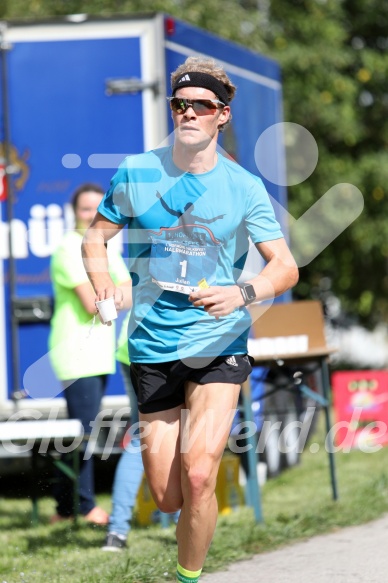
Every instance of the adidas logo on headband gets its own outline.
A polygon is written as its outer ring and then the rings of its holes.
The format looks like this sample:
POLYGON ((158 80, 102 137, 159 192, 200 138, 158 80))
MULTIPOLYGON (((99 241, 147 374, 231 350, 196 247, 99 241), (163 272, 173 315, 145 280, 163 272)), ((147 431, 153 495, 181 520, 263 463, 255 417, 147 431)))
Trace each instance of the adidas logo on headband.
POLYGON ((172 92, 173 96, 178 87, 201 87, 213 91, 223 103, 224 105, 228 104, 230 100, 228 96, 228 92, 226 86, 219 80, 210 74, 198 71, 190 71, 190 73, 185 73, 178 79, 172 83, 172 92))

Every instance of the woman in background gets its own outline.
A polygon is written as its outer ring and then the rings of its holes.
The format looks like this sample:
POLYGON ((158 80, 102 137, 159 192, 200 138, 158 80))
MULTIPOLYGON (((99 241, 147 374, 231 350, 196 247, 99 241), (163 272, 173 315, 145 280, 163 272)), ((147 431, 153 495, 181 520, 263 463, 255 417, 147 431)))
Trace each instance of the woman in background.
MULTIPOLYGON (((93 218, 104 193, 103 189, 98 185, 87 183, 79 186, 74 193, 71 200, 75 218, 75 229, 65 235, 61 243, 52 256, 51 265, 51 276, 53 284, 55 302, 49 342, 51 362, 56 375, 62 384, 67 405, 68 417, 81 420, 85 436, 90 435, 95 420, 98 415, 107 380, 107 375, 115 373, 115 324, 106 326, 96 317, 95 294, 83 265, 81 254, 81 244, 83 235, 93 218)), ((109 519, 109 514, 95 504, 93 456, 88 454, 80 459, 79 492, 80 507, 78 511, 89 522, 105 526, 109 519)), ((115 298, 116 308, 129 308, 131 304, 131 283, 126 266, 120 254, 108 251, 110 273, 119 286, 119 292, 115 298)), ((73 506, 73 491, 71 481, 62 473, 58 473, 54 493, 57 504, 56 513, 51 519, 51 523, 72 518, 75 510, 73 506)))

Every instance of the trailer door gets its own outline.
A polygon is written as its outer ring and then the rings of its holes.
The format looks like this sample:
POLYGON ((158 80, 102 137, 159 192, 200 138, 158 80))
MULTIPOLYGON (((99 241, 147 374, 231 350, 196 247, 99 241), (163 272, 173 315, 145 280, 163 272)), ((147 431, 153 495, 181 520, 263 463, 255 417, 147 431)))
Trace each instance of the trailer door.
MULTIPOLYGON (((49 270, 50 257, 66 229, 71 228, 72 218, 67 200, 76 186, 85 181, 98 182, 106 189, 117 166, 125 156, 142 152, 158 145, 166 134, 165 119, 159 113, 164 87, 162 51, 158 50, 160 18, 54 22, 21 26, 9 26, 4 36, 9 46, 6 54, 7 88, 9 104, 10 153, 17 172, 13 178, 14 191, 12 251, 16 266, 15 291, 18 298, 46 297, 52 294, 49 270)), ((22 320, 17 333, 20 358, 18 370, 21 382, 26 371, 38 361, 40 380, 33 388, 34 406, 45 407, 51 405, 39 400, 60 392, 46 357, 49 323, 33 317, 22 320)), ((9 407, 12 390, 16 389, 12 373, 10 306, 8 225, 6 203, 4 199, 0 204, 0 276, 1 280, 0 309, 1 322, 0 339, 0 406, 9 407)), ((120 376, 116 375, 110 381, 107 394, 123 394, 120 376)), ((4 126, 0 140, 4 142, 4 126)))

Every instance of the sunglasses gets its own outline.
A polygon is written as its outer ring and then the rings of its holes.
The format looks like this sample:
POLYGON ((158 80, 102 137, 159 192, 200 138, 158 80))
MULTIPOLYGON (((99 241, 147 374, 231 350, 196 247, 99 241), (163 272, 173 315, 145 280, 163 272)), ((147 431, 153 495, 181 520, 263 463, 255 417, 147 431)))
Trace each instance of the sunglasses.
POLYGON ((219 105, 225 108, 225 104, 221 101, 216 99, 189 99, 177 97, 170 97, 166 98, 169 100, 171 110, 179 114, 185 113, 190 106, 193 109, 196 115, 207 115, 211 113, 215 113, 216 110, 219 109, 219 105))

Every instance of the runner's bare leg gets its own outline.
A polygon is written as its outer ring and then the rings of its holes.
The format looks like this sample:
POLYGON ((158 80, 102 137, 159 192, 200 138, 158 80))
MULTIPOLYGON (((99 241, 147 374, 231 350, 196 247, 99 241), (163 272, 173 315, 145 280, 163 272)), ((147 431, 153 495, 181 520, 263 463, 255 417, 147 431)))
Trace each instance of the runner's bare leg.
POLYGON ((140 414, 141 421, 146 421, 149 425, 142 438, 144 449, 142 453, 148 484, 159 509, 165 512, 173 512, 182 508, 177 527, 178 561, 185 569, 194 571, 202 569, 216 526, 218 511, 215 489, 219 466, 228 438, 240 390, 240 385, 217 383, 202 386, 189 381, 186 391, 186 402, 184 406, 152 414, 140 414))
POLYGON ((186 393, 186 407, 188 411, 188 418, 182 428, 182 482, 183 504, 177 527, 178 555, 178 563, 187 570, 195 571, 202 568, 216 527, 218 508, 215 492, 216 482, 219 466, 228 438, 240 391, 240 385, 217 383, 202 385, 189 382, 186 393))

